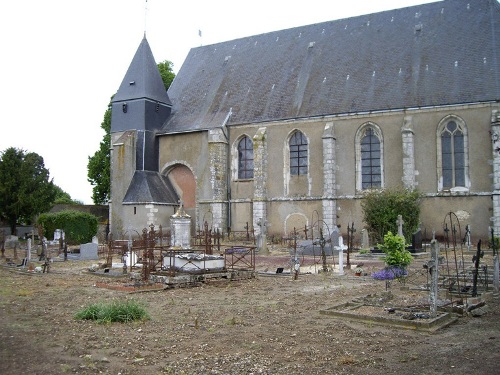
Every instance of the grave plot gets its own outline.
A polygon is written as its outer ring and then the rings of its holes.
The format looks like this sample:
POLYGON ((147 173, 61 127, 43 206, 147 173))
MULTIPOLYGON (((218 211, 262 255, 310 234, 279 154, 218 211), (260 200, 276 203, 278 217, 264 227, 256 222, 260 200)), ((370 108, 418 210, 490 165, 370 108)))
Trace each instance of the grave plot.
POLYGON ((419 303, 418 298, 411 298, 407 295, 403 297, 394 297, 392 293, 387 292, 379 295, 371 295, 345 303, 340 304, 324 310, 320 310, 320 314, 342 319, 342 320, 389 326, 397 328, 434 332, 453 323, 458 319, 457 316, 449 312, 440 311, 433 317, 429 308, 424 305, 413 304, 409 301, 419 303))
MULTIPOLYGON (((189 215, 185 214, 181 205, 176 213, 172 215, 170 232, 164 234, 161 224, 157 232, 154 225, 150 225, 150 229, 144 228, 141 237, 134 239, 130 230, 128 240, 110 240, 107 247, 103 251, 106 258, 106 265, 102 272, 94 269, 94 274, 130 278, 133 282, 115 281, 118 290, 131 291, 144 291, 193 286, 197 286, 203 283, 219 280, 241 280, 255 277, 255 246, 245 246, 225 245, 221 244, 221 235, 208 228, 206 222, 204 232, 199 232, 195 238, 190 237, 191 220, 189 215), (119 257, 121 262, 113 264, 113 257, 119 257)), ((111 283, 99 283, 98 286, 112 288, 111 283)))

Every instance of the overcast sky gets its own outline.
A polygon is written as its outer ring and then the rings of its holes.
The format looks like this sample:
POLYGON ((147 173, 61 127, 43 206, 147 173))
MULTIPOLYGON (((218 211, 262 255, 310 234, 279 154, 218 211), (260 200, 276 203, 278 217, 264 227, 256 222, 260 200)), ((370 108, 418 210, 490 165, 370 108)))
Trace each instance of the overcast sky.
POLYGON ((310 0, 303 1, 259 0, 241 2, 233 0, 181 0, 177 1, 157 0, 7 0, 0 3, 1 78, 0 93, 0 152, 13 146, 42 156, 54 182, 75 199, 91 205, 92 186, 87 181, 87 160, 98 148, 104 134, 100 126, 110 98, 117 90, 145 31, 156 61, 171 60, 174 64, 174 72, 178 72, 190 48, 283 29, 431 2, 424 0, 310 0))

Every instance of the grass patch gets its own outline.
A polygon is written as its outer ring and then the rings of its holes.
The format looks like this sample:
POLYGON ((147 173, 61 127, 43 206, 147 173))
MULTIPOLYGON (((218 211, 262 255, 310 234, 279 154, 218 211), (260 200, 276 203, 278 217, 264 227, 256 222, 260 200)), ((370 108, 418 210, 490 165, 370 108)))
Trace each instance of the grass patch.
POLYGON ((133 321, 150 319, 149 315, 141 304, 130 299, 129 301, 114 301, 110 303, 98 303, 90 305, 76 313, 75 318, 81 320, 94 320, 102 324, 107 323, 118 322, 125 323, 133 321))
POLYGON ((25 289, 20 289, 19 291, 18 289, 17 296, 25 297, 33 295, 33 291, 32 291, 25 289))
POLYGON ((353 356, 349 355, 341 355, 337 360, 337 365, 354 365, 358 362, 356 360, 353 356))

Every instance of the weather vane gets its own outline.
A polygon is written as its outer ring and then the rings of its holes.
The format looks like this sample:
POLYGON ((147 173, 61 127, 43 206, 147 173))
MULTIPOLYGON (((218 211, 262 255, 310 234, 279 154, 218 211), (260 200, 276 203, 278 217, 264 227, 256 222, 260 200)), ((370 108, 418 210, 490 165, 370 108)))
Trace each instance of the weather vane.
POLYGON ((147 5, 148 1, 146 0, 145 0, 145 4, 144 17, 144 37, 146 37, 147 23, 147 12, 148 10, 147 5))

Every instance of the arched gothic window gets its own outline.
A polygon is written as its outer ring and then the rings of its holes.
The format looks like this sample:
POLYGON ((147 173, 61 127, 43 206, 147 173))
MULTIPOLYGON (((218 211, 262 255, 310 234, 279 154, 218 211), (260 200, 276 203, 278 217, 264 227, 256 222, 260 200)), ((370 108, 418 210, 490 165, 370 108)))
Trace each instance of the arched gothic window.
POLYGON ((438 162, 439 190, 447 190, 458 189, 456 190, 468 189, 469 185, 468 173, 467 130, 464 122, 458 118, 453 116, 449 116, 443 119, 438 127, 438 162))
POLYGON ((290 175, 307 175, 308 171, 308 143, 307 139, 303 133, 297 130, 291 137, 289 141, 290 165, 290 175))
POLYGON ((254 176, 254 164, 253 143, 248 136, 244 136, 238 143, 238 179, 252 179, 254 176))
POLYGON ((359 190, 383 188, 383 142, 380 129, 374 124, 368 123, 359 129, 356 138, 356 151, 357 189, 359 190))

